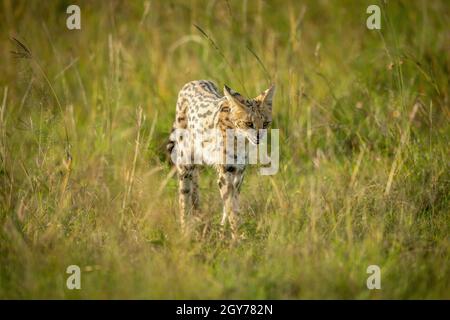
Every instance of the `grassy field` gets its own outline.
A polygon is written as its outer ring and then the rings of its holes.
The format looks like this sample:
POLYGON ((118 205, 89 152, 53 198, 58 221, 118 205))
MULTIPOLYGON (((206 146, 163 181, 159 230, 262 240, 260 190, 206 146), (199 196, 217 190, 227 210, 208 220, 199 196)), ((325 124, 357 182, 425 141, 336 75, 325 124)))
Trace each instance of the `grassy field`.
POLYGON ((449 144, 450 6, 448 1, 381 1, 381 31, 366 29, 367 6, 378 1, 76 1, 81 9, 81 30, 66 29, 66 8, 74 1, 0 1, 1 64, 0 73, 0 298, 252 298, 354 298, 359 299, 450 298, 450 181, 449 144), (224 83, 249 96, 256 96, 273 81, 277 85, 273 128, 280 129, 280 171, 274 176, 260 176, 254 167, 248 171, 242 190, 242 230, 247 238, 237 243, 220 239, 219 226, 222 205, 213 169, 204 169, 201 181, 202 219, 196 231, 186 238, 180 234, 177 212, 177 181, 163 152, 174 117, 177 94, 185 82, 197 79, 212 79, 222 88, 224 83), (66 267, 74 264, 81 267, 81 290, 66 289, 66 267), (381 290, 366 289, 367 267, 374 264, 381 267, 381 290), (10 39, 11 35, 24 43, 30 52, 10 39))

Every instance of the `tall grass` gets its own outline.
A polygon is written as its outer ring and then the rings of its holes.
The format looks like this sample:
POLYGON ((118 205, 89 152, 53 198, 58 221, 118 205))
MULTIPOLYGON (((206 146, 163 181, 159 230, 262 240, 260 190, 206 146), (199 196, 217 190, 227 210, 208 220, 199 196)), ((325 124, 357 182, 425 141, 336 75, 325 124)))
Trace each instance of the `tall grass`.
POLYGON ((72 32, 65 27, 67 1, 5 1, 1 1, 0 128, 0 298, 446 298, 450 298, 449 131, 449 4, 445 1, 392 1, 379 3, 383 13, 381 31, 366 30, 366 8, 374 1, 209 1, 79 2, 82 14, 82 30, 72 32), (201 180, 202 215, 195 232, 189 237, 181 236, 177 219, 177 189, 174 173, 164 156, 164 146, 174 117, 177 92, 185 82, 196 79, 211 79, 249 95, 257 95, 272 82, 277 83, 273 127, 280 129, 280 170, 275 176, 259 176, 254 168, 247 173, 242 191, 242 230, 247 238, 236 245, 218 235, 221 205, 214 170, 204 169, 201 180), (66 289, 66 267, 75 263, 82 268, 82 290, 66 289), (374 263, 382 269, 381 291, 366 289, 367 268, 374 263), (17 38, 32 54, 32 60, 9 53, 26 50, 9 38, 17 38))

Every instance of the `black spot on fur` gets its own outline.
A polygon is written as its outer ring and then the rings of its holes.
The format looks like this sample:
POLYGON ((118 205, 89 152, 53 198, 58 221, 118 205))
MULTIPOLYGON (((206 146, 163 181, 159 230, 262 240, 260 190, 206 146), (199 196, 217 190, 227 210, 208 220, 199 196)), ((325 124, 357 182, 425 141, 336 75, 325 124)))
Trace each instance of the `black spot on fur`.
POLYGON ((225 165, 225 171, 227 172, 234 173, 236 171, 236 167, 235 167, 231 165, 227 165, 226 167, 225 165))
POLYGON ((183 194, 186 194, 190 193, 190 189, 186 189, 184 188, 179 191, 183 194))

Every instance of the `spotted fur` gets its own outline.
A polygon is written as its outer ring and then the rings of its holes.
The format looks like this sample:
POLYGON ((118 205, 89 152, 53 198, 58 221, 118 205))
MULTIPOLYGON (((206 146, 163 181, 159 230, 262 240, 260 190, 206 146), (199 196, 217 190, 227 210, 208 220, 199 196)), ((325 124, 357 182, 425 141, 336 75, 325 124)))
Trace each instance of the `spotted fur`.
MULTIPOLYGON (((268 128, 272 120, 272 99, 274 92, 274 85, 255 98, 246 100, 242 95, 226 86, 224 88, 224 96, 219 93, 215 84, 210 81, 200 80, 187 83, 179 93, 176 108, 176 116, 173 129, 185 129, 194 134, 202 134, 209 129, 219 129, 226 141, 226 129, 235 129, 254 132, 247 135, 248 140, 257 145, 261 138, 258 133, 258 129, 268 128)), ((232 231, 233 237, 237 237, 239 204, 239 192, 244 176, 245 164, 214 164, 218 174, 217 182, 224 205, 221 223, 223 227, 228 221, 232 231)), ((185 217, 190 212, 199 210, 198 170, 199 164, 176 164, 179 183, 179 198, 180 220, 183 230, 185 226, 185 217)), ((170 141, 167 146, 168 151, 173 152, 175 147, 181 148, 183 143, 180 138, 171 134, 170 141)), ((215 147, 206 140, 203 144, 204 148, 215 147)), ((207 159, 203 164, 210 164, 207 159)), ((226 150, 224 150, 224 157, 226 157, 226 150)))

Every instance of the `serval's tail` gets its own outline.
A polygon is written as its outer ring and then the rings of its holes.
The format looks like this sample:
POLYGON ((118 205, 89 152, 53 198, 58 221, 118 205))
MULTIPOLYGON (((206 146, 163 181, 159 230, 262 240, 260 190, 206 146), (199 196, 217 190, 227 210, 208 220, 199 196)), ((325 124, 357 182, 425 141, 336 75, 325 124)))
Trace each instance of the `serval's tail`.
POLYGON ((176 108, 176 118, 173 124, 171 132, 169 136, 169 140, 166 146, 166 150, 172 160, 171 162, 173 163, 172 155, 175 150, 177 142, 176 131, 178 129, 187 129, 187 117, 186 113, 187 109, 187 105, 186 100, 181 93, 178 97, 176 108))
POLYGON ((171 159, 172 151, 173 153, 176 144, 175 131, 175 126, 173 126, 166 145, 166 150, 168 158, 171 159))

